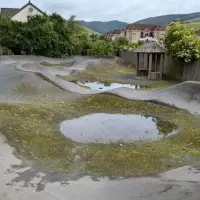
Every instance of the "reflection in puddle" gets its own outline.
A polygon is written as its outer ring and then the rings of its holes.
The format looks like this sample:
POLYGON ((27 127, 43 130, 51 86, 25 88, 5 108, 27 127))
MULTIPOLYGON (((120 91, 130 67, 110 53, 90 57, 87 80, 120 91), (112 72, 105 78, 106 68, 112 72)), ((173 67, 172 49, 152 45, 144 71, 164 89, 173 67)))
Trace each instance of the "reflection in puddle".
POLYGON ((93 82, 77 82, 78 85, 90 88, 92 90, 106 91, 109 90, 118 88, 127 87, 125 88, 139 89, 146 88, 146 86, 134 85, 129 84, 113 83, 109 83, 93 82))
POLYGON ((63 121, 60 125, 60 131, 68 138, 72 140, 77 142, 88 143, 105 143, 103 144, 112 143, 116 143, 120 142, 129 143, 137 141, 150 140, 157 140, 162 139, 177 133, 176 126, 168 121, 163 121, 158 118, 152 117, 150 116, 132 115, 112 114, 100 113, 88 115, 75 119, 63 121))

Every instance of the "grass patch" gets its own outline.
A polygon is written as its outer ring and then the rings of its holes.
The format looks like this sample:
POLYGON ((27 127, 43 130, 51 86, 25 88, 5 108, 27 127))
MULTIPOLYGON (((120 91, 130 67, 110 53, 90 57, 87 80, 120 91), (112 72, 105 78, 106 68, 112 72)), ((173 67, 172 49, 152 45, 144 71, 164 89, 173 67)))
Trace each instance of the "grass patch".
POLYGON ((101 35, 101 34, 88 28, 84 26, 80 26, 90 35, 94 34, 97 35, 101 35))
POLYGON ((26 83, 23 81, 19 83, 13 90, 14 93, 24 94, 27 95, 36 94, 37 92, 37 88, 32 86, 27 83, 26 83))
POLYGON ((101 175, 108 175, 113 176, 124 175, 128 176, 133 175, 141 175, 159 172, 184 165, 188 163, 188 157, 194 157, 197 162, 200 152, 200 128, 198 125, 200 119, 193 116, 181 110, 140 101, 131 101, 118 97, 110 95, 95 95, 76 100, 75 102, 65 102, 62 104, 51 103, 53 104, 20 104, 16 105, 4 104, 0 104, 0 112, 1 130, 11 144, 16 148, 18 152, 26 156, 40 166, 56 171, 67 172, 72 172, 80 174, 101 175), (170 122, 174 123, 180 130, 177 136, 164 140, 153 142, 141 142, 133 144, 123 144, 123 146, 116 144, 107 145, 99 144, 84 144, 76 143, 66 139, 58 130, 58 126, 61 121, 93 113, 103 113, 101 112, 111 113, 134 114, 140 114, 157 116, 161 119, 166 119, 170 122))
POLYGON ((167 81, 163 80, 159 81, 159 80, 157 81, 148 81, 147 84, 147 88, 145 89, 150 90, 157 90, 165 88, 167 88, 174 85, 181 82, 176 81, 167 81))
POLYGON ((82 85, 78 85, 81 87, 86 89, 90 89, 90 87, 88 86, 82 85))
POLYGON ((62 79, 74 82, 81 81, 91 81, 107 82, 107 83, 111 82, 116 81, 115 78, 116 75, 127 74, 135 74, 136 72, 134 68, 130 67, 123 66, 113 63, 103 63, 105 64, 94 66, 88 66, 85 71, 81 71, 76 73, 69 76, 58 76, 62 79))
POLYGON ((109 85, 114 82, 117 83, 146 86, 146 87, 141 90, 156 90, 169 87, 175 84, 177 84, 177 81, 163 81, 165 80, 159 81, 151 81, 147 79, 139 79, 131 78, 133 79, 124 78, 120 78, 120 75, 130 76, 129 75, 133 76, 136 75, 136 69, 132 67, 122 66, 115 63, 104 63, 104 64, 96 66, 88 66, 85 71, 80 71, 71 75, 67 76, 56 76, 64 80, 66 80, 71 82, 75 82, 81 81, 85 82, 85 81, 106 83, 105 87, 106 86, 110 86, 109 85))
POLYGON ((41 65, 49 67, 62 66, 63 66, 63 64, 57 63, 58 64, 54 63, 43 62, 39 64, 41 64, 41 65))

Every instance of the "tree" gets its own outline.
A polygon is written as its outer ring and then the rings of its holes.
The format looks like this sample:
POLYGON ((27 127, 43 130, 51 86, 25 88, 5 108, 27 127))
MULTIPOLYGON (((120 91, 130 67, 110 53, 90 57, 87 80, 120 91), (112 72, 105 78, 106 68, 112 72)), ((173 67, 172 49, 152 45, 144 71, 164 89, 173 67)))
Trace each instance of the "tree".
POLYGON ((83 28, 78 25, 74 20, 75 16, 73 16, 67 21, 58 14, 54 13, 51 15, 39 15, 29 16, 27 22, 24 23, 20 22, 14 21, 7 17, 0 16, 0 43, 1 47, 4 51, 4 54, 12 52, 15 54, 38 55, 46 56, 51 57, 61 57, 68 56, 76 54, 80 54, 85 48, 89 48, 90 44, 89 36, 83 28))
POLYGON ((170 24, 166 32, 164 43, 166 50, 168 54, 187 63, 200 58, 200 41, 197 37, 194 30, 192 29, 187 29, 184 25, 179 23, 180 22, 174 22, 170 24))
POLYGON ((125 45, 129 45, 129 41, 124 37, 120 37, 115 40, 115 44, 119 46, 125 45))

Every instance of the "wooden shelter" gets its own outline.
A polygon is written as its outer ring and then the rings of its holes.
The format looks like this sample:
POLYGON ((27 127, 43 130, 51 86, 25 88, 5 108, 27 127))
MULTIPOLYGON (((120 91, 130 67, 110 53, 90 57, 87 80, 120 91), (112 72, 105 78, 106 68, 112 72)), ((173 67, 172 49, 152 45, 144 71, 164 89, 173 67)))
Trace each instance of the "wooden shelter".
POLYGON ((138 48, 133 51, 136 53, 137 53, 137 75, 140 76, 148 76, 148 79, 153 80, 160 80, 162 79, 163 67, 164 65, 165 49, 155 41, 146 41, 145 43, 138 48))

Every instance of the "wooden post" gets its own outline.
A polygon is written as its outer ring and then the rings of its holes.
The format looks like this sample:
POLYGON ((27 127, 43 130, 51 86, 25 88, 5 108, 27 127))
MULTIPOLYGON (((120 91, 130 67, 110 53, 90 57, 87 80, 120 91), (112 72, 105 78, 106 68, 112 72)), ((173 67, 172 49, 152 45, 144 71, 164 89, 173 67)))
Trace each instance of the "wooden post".
POLYGON ((137 53, 137 65, 136 70, 138 76, 139 66, 139 53, 137 53))
POLYGON ((149 68, 148 75, 148 79, 151 79, 151 75, 152 63, 152 54, 150 54, 149 57, 149 68))
POLYGON ((143 67, 141 68, 145 69, 145 53, 143 53, 143 67))
POLYGON ((157 52, 155 55, 155 72, 157 72, 157 52))
POLYGON ((160 54, 160 80, 162 80, 163 67, 164 55, 165 54, 160 54))

